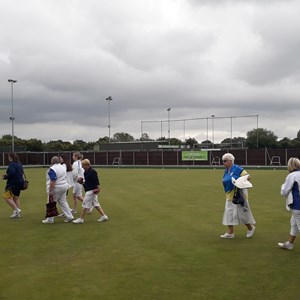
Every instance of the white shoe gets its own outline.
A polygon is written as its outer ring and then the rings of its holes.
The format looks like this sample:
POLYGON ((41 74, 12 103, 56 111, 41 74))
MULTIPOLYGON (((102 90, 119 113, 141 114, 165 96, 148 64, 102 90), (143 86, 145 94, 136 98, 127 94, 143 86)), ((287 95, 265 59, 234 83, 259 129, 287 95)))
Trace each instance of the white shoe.
POLYGON ((293 244, 287 241, 287 242, 282 243, 278 243, 278 246, 283 249, 292 250, 293 248, 293 244))
POLYGON ((101 216, 98 220, 98 222, 104 222, 108 221, 108 219, 107 215, 105 215, 101 216))
POLYGON ((84 219, 78 218, 72 222, 75 224, 80 224, 84 223, 84 219))
POLYGON ((17 207, 17 209, 13 211, 13 214, 9 217, 12 218, 20 218, 21 209, 18 209, 17 207))
POLYGON ((256 228, 254 228, 256 227, 252 225, 252 230, 248 230, 246 236, 247 238, 251 238, 254 234, 256 228))
POLYGON ((230 234, 226 232, 225 234, 221 235, 220 234, 220 238, 227 239, 231 239, 235 238, 235 237, 234 233, 230 234))
POLYGON ((72 209, 71 208, 71 213, 76 214, 78 212, 76 210, 72 209))
POLYGON ((57 216, 59 217, 65 217, 65 215, 66 214, 62 213, 57 216))
POLYGON ((42 220, 42 223, 45 224, 50 224, 54 223, 54 221, 50 219, 46 218, 45 220, 42 220))
POLYGON ((74 220, 74 218, 65 218, 64 221, 66 223, 68 223, 74 220))

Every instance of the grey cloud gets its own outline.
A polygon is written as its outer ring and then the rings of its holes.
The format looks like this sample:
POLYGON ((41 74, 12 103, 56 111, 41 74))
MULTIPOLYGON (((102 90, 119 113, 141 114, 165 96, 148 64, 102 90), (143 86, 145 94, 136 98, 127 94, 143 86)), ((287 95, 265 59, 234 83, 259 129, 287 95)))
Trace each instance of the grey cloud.
MULTIPOLYGON (((263 126, 280 130, 282 135, 293 135, 293 125, 297 126, 298 119, 294 113, 297 106, 296 97, 299 93, 299 64, 298 3, 294 1, 262 1, 269 3, 268 10, 261 1, 216 1, 185 1, 181 0, 147 1, 88 1, 89 6, 80 1, 67 1, 54 5, 52 1, 46 1, 47 10, 33 1, 18 1, 19 9, 15 10, 15 2, 3 1, 0 5, 0 16, 4 27, 0 27, 0 114, 1 134, 10 133, 10 87, 6 79, 11 77, 19 80, 14 89, 15 94, 16 134, 41 138, 45 140, 50 138, 95 140, 107 134, 108 110, 107 96, 112 96, 111 111, 112 132, 126 131, 139 138, 141 120, 157 120, 158 124, 148 129, 150 136, 160 136, 159 121, 167 118, 167 108, 172 106, 171 115, 174 119, 205 117, 213 115, 223 116, 259 114, 263 126), (291 124, 285 133, 283 123, 279 126, 272 120, 284 113, 281 120, 291 124), (218 4, 226 4, 231 9, 225 10, 218 4), (209 3, 211 10, 200 6, 209 3)), ((187 126, 187 135, 200 131, 196 122, 187 126)), ((183 124, 178 121, 174 126, 181 137, 183 124)), ((243 130, 247 130, 256 124, 251 121, 243 130)), ((216 130, 223 134, 221 122, 216 130)), ((206 124, 204 119, 202 123, 204 133, 206 124)))

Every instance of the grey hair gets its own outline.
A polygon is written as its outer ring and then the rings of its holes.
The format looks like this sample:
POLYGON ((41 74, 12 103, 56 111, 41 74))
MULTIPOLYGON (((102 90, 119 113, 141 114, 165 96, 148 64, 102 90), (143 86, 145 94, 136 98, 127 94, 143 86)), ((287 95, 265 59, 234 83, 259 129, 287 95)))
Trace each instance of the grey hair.
POLYGON ((56 164, 60 162, 60 160, 58 156, 53 156, 51 159, 51 163, 52 165, 56 164))
POLYGON ((228 160, 233 162, 231 163, 234 163, 235 157, 230 153, 226 153, 222 156, 222 160, 228 160))
POLYGON ((300 160, 298 158, 292 157, 288 160, 288 163, 287 168, 290 173, 292 172, 300 169, 300 160))
POLYGON ((79 152, 75 152, 72 154, 76 157, 77 157, 78 160, 82 160, 83 158, 83 154, 82 154, 79 152))

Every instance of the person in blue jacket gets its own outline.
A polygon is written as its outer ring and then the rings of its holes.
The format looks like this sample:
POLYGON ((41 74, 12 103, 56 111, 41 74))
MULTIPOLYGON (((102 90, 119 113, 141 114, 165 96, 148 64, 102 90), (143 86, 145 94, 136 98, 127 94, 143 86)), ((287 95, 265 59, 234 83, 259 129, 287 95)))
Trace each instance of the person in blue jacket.
POLYGON ((1 177, 6 181, 6 185, 5 190, 3 194, 3 197, 7 204, 13 209, 13 214, 9 218, 19 218, 21 213, 20 204, 20 194, 22 189, 24 185, 24 174, 23 167, 19 160, 18 156, 14 153, 10 153, 8 157, 9 161, 9 164, 5 174, 1 177))
POLYGON ((290 234, 288 241, 282 243, 278 243, 278 246, 283 249, 292 250, 293 248, 294 242, 300 230, 300 192, 299 194, 300 186, 300 159, 293 157, 289 159, 287 168, 289 173, 286 178, 284 183, 281 187, 281 195, 286 198, 290 198, 288 197, 291 196, 291 200, 288 204, 288 208, 291 210, 292 214, 290 222, 291 225, 290 234))
POLYGON ((232 179, 237 179, 242 176, 247 175, 247 172, 241 167, 233 163, 235 159, 231 153, 225 153, 222 157, 223 164, 225 168, 222 183, 223 181, 223 185, 226 197, 226 201, 222 224, 227 226, 227 232, 219 237, 229 239, 235 238, 234 229, 234 225, 242 224, 246 225, 247 229, 246 237, 249 238, 253 236, 255 229, 255 221, 252 214, 249 204, 248 199, 248 192, 246 188, 241 190, 244 200, 243 206, 233 203, 233 200, 235 189, 232 179))

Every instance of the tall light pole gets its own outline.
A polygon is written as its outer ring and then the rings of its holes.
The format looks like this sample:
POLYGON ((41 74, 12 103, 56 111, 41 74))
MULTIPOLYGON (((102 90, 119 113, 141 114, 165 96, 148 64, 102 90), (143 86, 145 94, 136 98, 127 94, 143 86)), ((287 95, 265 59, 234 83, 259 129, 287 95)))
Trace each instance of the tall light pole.
POLYGON ((14 117, 13 100, 13 84, 17 82, 17 80, 12 79, 8 79, 8 81, 11 85, 11 107, 12 111, 10 119, 12 123, 12 148, 11 150, 13 154, 15 152, 14 147, 14 123, 15 117, 14 117))
POLYGON ((171 108, 169 108, 167 109, 168 113, 168 142, 170 146, 170 114, 171 108))
POLYGON ((110 121, 110 102, 113 100, 111 96, 107 97, 106 99, 108 102, 108 121, 109 137, 109 142, 110 144, 111 135, 110 130, 111 126, 110 121))
POLYGON ((214 121, 215 115, 211 115, 212 121, 212 139, 213 149, 214 147, 214 121))

